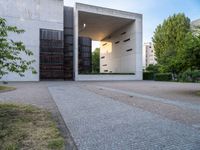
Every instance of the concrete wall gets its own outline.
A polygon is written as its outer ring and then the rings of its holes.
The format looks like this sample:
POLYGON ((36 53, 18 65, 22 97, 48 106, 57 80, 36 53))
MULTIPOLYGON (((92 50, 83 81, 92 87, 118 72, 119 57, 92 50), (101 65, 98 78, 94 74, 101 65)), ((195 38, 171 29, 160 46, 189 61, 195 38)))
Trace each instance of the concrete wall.
POLYGON ((100 72, 103 73, 135 73, 136 71, 136 58, 135 51, 136 53, 135 46, 135 26, 134 22, 130 24, 123 27, 117 31, 112 34, 111 35, 110 37, 106 39, 101 42, 100 53, 100 72))
MULTIPOLYGON (((12 73, 8 73, 10 74, 5 76, 0 80, 13 81, 39 81, 39 40, 40 42, 39 34, 39 30, 40 28, 57 30, 63 30, 63 0, 1 0, 0 3, 0 16, 6 19, 9 26, 10 25, 14 25, 27 31, 23 34, 19 35, 14 35, 16 34, 9 35, 9 39, 10 38, 17 41, 23 41, 28 49, 32 50, 34 54, 33 58, 37 62, 33 65, 36 69, 38 73, 38 74, 34 75, 29 71, 25 72, 25 77, 20 77, 17 75, 12 73)), ((27 59, 32 59, 32 58, 25 56, 23 56, 27 59)))

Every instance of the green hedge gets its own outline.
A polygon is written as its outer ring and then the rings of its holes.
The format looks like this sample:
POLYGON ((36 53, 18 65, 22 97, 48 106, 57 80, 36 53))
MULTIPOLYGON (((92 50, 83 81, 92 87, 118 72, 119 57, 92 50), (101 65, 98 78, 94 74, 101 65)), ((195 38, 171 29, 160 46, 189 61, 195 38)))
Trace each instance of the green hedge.
POLYGON ((200 81, 200 70, 194 70, 192 73, 192 78, 193 82, 197 82, 200 81))
POLYGON ((189 69, 184 72, 180 74, 179 75, 178 80, 182 82, 199 82, 200 80, 200 70, 193 70, 189 69))
POLYGON ((143 72, 143 80, 154 80, 154 73, 152 72, 143 72))
POLYGON ((155 81, 171 81, 172 79, 172 74, 170 73, 156 73, 155 76, 155 81))

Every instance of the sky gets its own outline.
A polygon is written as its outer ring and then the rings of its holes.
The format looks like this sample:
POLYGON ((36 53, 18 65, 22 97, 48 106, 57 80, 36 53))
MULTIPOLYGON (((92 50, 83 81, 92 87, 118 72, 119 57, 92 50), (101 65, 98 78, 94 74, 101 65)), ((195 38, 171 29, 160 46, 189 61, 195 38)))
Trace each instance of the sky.
POLYGON ((200 0, 65 0, 65 2, 64 2, 66 6, 74 6, 75 1, 76 2, 93 5, 110 8, 133 12, 143 14, 143 42, 151 42, 152 37, 155 29, 158 25, 162 23, 164 19, 165 19, 169 16, 179 12, 183 13, 187 16, 192 20, 195 20, 200 18, 200 0))

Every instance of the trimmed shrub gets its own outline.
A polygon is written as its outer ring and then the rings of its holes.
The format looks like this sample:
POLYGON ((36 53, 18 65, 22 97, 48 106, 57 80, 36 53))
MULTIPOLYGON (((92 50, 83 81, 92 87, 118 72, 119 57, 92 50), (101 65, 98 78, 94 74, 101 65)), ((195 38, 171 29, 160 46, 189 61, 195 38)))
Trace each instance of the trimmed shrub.
POLYGON ((192 71, 191 69, 187 69, 187 70, 179 75, 179 81, 186 82, 196 82, 200 81, 200 70, 194 70, 192 71))
POLYGON ((191 75, 192 75, 192 80, 193 82, 197 82, 200 81, 200 70, 194 70, 191 75))
POLYGON ((152 72, 143 72, 143 80, 154 80, 154 73, 152 72))
POLYGON ((155 75, 155 81, 171 81, 172 79, 172 74, 170 73, 158 73, 156 74, 155 75))
POLYGON ((159 72, 159 68, 158 64, 153 65, 155 64, 150 64, 146 69, 147 72, 151 72, 158 73, 159 72))

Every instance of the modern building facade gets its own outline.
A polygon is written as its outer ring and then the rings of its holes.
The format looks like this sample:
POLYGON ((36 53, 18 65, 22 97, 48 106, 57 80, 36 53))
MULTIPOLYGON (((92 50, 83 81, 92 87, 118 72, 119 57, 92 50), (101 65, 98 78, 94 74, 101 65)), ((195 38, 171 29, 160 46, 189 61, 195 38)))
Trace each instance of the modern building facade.
POLYGON ((156 59, 155 54, 154 48, 152 42, 149 42, 144 44, 145 58, 145 67, 147 67, 151 64, 153 64, 153 65, 157 63, 155 57, 156 59))
POLYGON ((200 26, 200 19, 199 19, 192 21, 191 24, 193 26, 200 26))
POLYGON ((142 15, 134 13, 99 7, 77 3, 74 7, 64 7, 63 0, 28 0, 24 1, 18 0, 13 1, 9 0, 0 0, 0 16, 6 19, 9 25, 14 25, 27 31, 21 35, 10 35, 8 36, 14 40, 18 40, 23 41, 27 48, 33 51, 34 55, 32 58, 24 58, 27 59, 35 59, 36 61, 33 65, 36 69, 38 73, 34 75, 29 71, 26 72, 24 77, 19 77, 18 75, 11 73, 1 79, 1 80, 12 81, 34 81, 58 79, 59 80, 74 80, 78 81, 95 80, 142 80, 142 15), (96 75, 92 74, 91 50, 92 40, 101 42, 100 59, 100 69, 102 74, 96 75))

